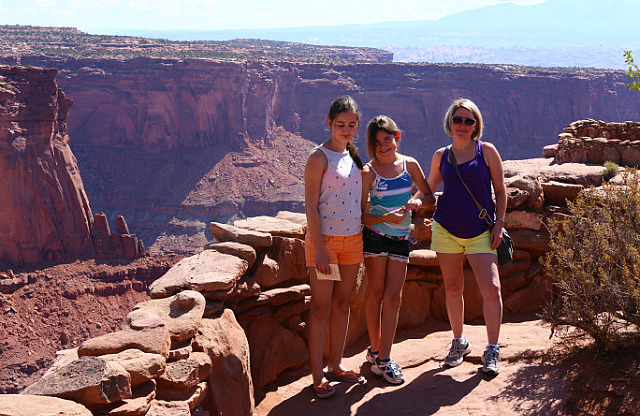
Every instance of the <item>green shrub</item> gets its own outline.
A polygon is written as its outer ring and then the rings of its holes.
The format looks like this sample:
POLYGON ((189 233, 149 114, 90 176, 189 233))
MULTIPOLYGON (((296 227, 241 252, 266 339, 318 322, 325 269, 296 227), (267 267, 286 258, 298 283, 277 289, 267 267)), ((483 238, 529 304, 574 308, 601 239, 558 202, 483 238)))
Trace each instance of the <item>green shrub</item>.
POLYGON ((554 329, 576 327, 580 333, 592 336, 597 346, 610 351, 640 342, 640 173, 633 169, 622 174, 622 184, 605 183, 599 188, 591 188, 582 192, 574 203, 569 202, 570 215, 561 220, 551 221, 551 250, 543 256, 542 263, 546 274, 552 277, 557 291, 557 298, 545 311, 546 319, 550 321, 554 329))
POLYGON ((614 178, 619 170, 619 166, 616 162, 606 161, 604 164, 603 180, 607 182, 614 178))

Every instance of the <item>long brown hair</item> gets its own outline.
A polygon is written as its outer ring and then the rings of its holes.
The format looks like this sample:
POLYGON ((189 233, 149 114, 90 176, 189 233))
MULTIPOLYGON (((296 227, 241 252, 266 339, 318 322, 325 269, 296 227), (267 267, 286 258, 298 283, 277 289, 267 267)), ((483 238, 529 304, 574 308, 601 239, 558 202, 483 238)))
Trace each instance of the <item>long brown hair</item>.
MULTIPOLYGON (((328 117, 331 121, 335 120, 336 116, 341 113, 346 112, 355 114, 359 122, 361 115, 360 108, 352 97, 348 96, 343 96, 335 99, 332 103, 329 110, 328 117)), ((357 148, 352 140, 349 140, 346 147, 351 157, 358 168, 362 170, 364 165, 357 152, 357 148)))

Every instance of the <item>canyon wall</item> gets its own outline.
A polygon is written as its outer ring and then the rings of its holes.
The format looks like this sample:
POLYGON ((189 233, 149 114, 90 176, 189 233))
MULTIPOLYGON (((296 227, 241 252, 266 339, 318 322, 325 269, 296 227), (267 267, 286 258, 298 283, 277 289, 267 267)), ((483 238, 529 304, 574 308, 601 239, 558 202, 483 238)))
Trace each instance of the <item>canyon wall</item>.
POLYGON ((640 95, 627 91, 624 72, 587 69, 546 69, 499 65, 359 64, 319 64, 256 62, 226 62, 138 58, 129 60, 69 59, 21 56, 21 64, 59 68, 58 83, 75 102, 67 120, 87 191, 95 208, 113 217, 115 212, 125 214, 134 230, 151 250, 192 253, 206 241, 206 224, 211 220, 227 222, 230 218, 264 214, 273 215, 280 210, 303 211, 302 171, 309 150, 329 135, 325 120, 329 102, 338 95, 351 94, 362 107, 363 121, 357 145, 364 151, 364 123, 381 112, 392 116, 404 132, 400 150, 417 158, 427 171, 432 153, 451 140, 443 132, 441 120, 451 100, 463 96, 473 98, 484 114, 486 127, 485 140, 495 143, 505 160, 539 156, 543 146, 554 142, 559 132, 573 120, 589 118, 618 122, 637 119, 640 95))
POLYGON ((92 215, 75 158, 70 148, 65 118, 72 103, 57 86, 55 79, 57 71, 0 66, 0 190, 0 261, 24 263, 35 263, 45 260, 60 260, 64 255, 85 254, 92 252, 91 232, 92 215))

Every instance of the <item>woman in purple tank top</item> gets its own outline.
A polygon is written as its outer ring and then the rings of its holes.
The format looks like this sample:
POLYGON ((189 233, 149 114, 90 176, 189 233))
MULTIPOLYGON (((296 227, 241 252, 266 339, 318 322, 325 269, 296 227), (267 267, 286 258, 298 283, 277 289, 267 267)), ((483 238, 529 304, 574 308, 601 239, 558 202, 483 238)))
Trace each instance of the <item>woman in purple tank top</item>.
POLYGON ((490 375, 497 375, 500 369, 499 361, 500 353, 498 342, 503 310, 496 250, 502 239, 507 200, 504 182, 503 167, 500 155, 492 144, 480 141, 483 128, 482 116, 476 105, 468 99, 457 99, 449 108, 444 119, 444 129, 453 139, 451 146, 439 149, 433 155, 428 181, 429 186, 433 191, 443 185, 443 194, 437 199, 437 209, 433 216, 431 249, 436 251, 444 282, 447 312, 454 337, 449 353, 445 359, 445 366, 453 367, 461 364, 465 356, 471 352, 471 343, 463 336, 464 301, 463 297, 464 283, 463 262, 466 255, 483 298, 483 312, 487 331, 488 343, 481 358, 484 372, 490 375), (486 209, 487 215, 497 223, 490 231, 485 220, 479 217, 479 210, 458 176, 452 163, 456 163, 461 176, 481 206, 486 209), (492 196, 492 186, 495 197, 495 204, 492 196))

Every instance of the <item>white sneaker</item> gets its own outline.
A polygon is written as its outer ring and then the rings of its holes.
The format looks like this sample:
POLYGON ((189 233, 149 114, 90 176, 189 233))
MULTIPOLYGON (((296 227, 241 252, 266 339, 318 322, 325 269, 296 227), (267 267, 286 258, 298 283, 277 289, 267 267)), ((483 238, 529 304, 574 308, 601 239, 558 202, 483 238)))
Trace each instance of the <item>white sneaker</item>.
POLYGON ((405 380, 403 375, 401 371, 401 367, 392 359, 383 360, 377 359, 375 364, 371 366, 371 370, 373 373, 382 377, 388 382, 392 384, 402 384, 405 380))
POLYGON ((484 351, 481 360, 483 364, 483 372, 490 375, 495 375, 499 374, 500 370, 500 366, 499 361, 501 352, 499 347, 495 347, 487 346, 484 351))
POLYGON ((465 339, 466 344, 462 344, 459 339, 454 339, 448 354, 445 358, 444 362, 446 366, 453 367, 457 366, 461 364, 465 356, 471 352, 471 345, 469 341, 465 339))

